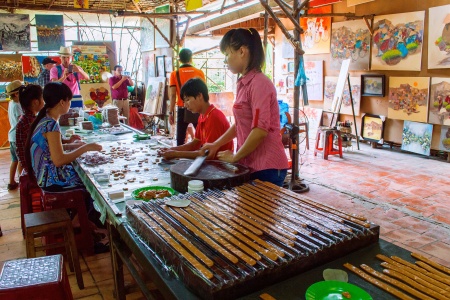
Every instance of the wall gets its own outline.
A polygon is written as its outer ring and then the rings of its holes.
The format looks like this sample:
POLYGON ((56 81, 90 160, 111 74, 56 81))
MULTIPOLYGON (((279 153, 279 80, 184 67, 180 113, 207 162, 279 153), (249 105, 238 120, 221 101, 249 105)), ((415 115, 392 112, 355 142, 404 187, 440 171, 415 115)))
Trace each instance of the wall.
MULTIPOLYGON (((422 50, 422 56, 421 71, 350 71, 350 76, 359 76, 362 74, 386 74, 386 85, 388 88, 389 82, 389 76, 412 77, 450 77, 450 69, 437 69, 427 70, 428 62, 428 8, 443 5, 450 4, 450 0, 429 0, 425 1, 421 0, 379 0, 347 8, 346 0, 338 4, 334 4, 332 10, 335 13, 354 13, 358 16, 373 14, 378 15, 392 14, 417 11, 425 11, 424 38, 422 50)), ((361 99, 361 113, 369 113, 387 116, 388 104, 388 96, 383 98, 379 97, 371 97, 363 96, 361 99)), ((395 142, 400 144, 402 141, 403 120, 399 120, 387 119, 384 135, 385 141, 395 142)), ((276 62, 275 77, 275 83, 281 78, 283 78, 282 65, 288 61, 281 57, 281 47, 282 35, 281 31, 277 26, 276 33, 276 49, 275 58, 276 62)), ((339 70, 330 70, 330 54, 304 55, 305 61, 318 60, 324 60, 324 76, 339 76, 339 70)), ((435 124, 433 130, 432 149, 438 149, 438 138, 440 134, 441 126, 435 124)), ((310 101, 310 107, 323 108, 323 101, 310 101)), ((334 17, 331 22, 340 22, 346 20, 342 17, 334 17)), ((293 28, 292 24, 284 18, 283 22, 289 29, 293 28)), ((340 120, 349 120, 353 117, 346 115, 341 115, 340 120)), ((357 117, 358 133, 361 127, 361 119, 357 117)), ((386 90, 386 95, 388 94, 388 90, 386 90)))

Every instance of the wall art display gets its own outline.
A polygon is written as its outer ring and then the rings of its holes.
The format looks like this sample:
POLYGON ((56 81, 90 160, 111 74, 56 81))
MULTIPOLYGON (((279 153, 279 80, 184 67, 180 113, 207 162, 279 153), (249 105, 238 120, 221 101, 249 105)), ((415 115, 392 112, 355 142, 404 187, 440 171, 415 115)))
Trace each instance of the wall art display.
POLYGON ((104 106, 112 103, 110 87, 109 83, 87 83, 82 85, 82 89, 79 91, 83 99, 84 105, 89 108, 96 106, 100 108, 104 106))
POLYGON ((309 139, 315 139, 317 134, 317 131, 322 121, 322 114, 323 110, 318 108, 313 108, 308 106, 304 106, 306 107, 303 107, 303 111, 307 118, 308 124, 308 135, 309 139))
POLYGON ((429 156, 430 154, 431 142, 433 127, 433 125, 429 124, 409 121, 405 121, 404 124, 402 138, 402 144, 401 148, 402 150, 416 153, 429 156))
POLYGON ((107 52, 107 45, 81 45, 75 44, 72 46, 73 56, 73 64, 80 66, 85 72, 89 74, 90 78, 80 80, 80 83, 101 83, 101 73, 106 71, 107 72, 111 72, 111 67, 115 67, 111 63, 109 59, 110 57, 107 52))
POLYGON ((64 27, 63 16, 61 15, 35 15, 38 45, 38 51, 48 51, 59 50, 61 45, 65 45, 64 27))
POLYGON ((288 73, 294 73, 295 71, 295 63, 291 61, 289 63, 288 61, 287 68, 288 73))
POLYGON ((27 51, 31 50, 30 35, 30 20, 28 14, 0 14, 0 50, 9 51, 27 51))
POLYGON ((407 120, 426 123, 428 118, 428 105, 429 87, 430 77, 389 77, 389 95, 388 118, 392 119, 407 120))
POLYGON ((385 95, 385 75, 367 74, 369 75, 361 75, 361 84, 362 96, 369 96, 384 97, 385 95))
POLYGON ((141 52, 150 51, 154 50, 155 48, 155 31, 154 27, 147 18, 140 18, 141 20, 141 35, 140 40, 141 52))
POLYGON ((356 20, 354 21, 349 21, 333 23, 332 25, 331 42, 331 69, 339 70, 343 59, 351 58, 350 70, 369 70, 370 48, 370 40, 371 36, 364 20, 356 20))
POLYGON ((16 80, 23 80, 22 65, 22 58, 21 60, 22 54, 0 54, 0 82, 10 82, 16 80))
MULTIPOLYGON (((304 34, 301 35, 302 46, 305 54, 309 54, 330 53, 331 17, 319 17, 307 18, 305 17, 300 19, 300 25, 304 30, 304 34)), ((314 14, 331 13, 332 11, 331 6, 325 6, 317 8, 309 9, 308 12, 310 14, 314 14)))
MULTIPOLYGON (((339 111, 338 111, 339 107, 336 108, 337 110, 332 110, 332 106, 335 92, 338 81, 338 77, 326 76, 325 78, 324 101, 324 105, 323 107, 325 111, 330 111, 339 112, 341 114, 352 115, 352 111, 350 98, 348 86, 348 82, 345 82, 343 95, 342 99, 342 103, 339 111)), ((355 113, 355 116, 359 116, 360 112, 361 94, 361 77, 350 77, 350 81, 352 88, 352 94, 355 113)))
POLYGON ((366 114, 362 117, 361 130, 361 136, 364 140, 371 141, 379 143, 383 143, 384 124, 386 117, 384 116, 374 115, 370 114, 366 114))
MULTIPOLYGON (((43 71, 42 60, 49 56, 24 56, 26 55, 22 56, 22 65, 23 71, 24 81, 30 83, 36 83, 36 81, 42 71, 43 71)), ((61 60, 59 56, 50 56, 53 60, 61 64, 61 60)))
POLYGON ((369 2, 376 1, 374 0, 347 0, 347 5, 348 7, 357 5, 369 2))
MULTIPOLYGON (((170 28, 171 20, 167 19, 157 18, 159 19, 155 19, 154 23, 160 30, 167 39, 170 40, 170 28)), ((158 31, 159 30, 155 30, 155 48, 163 48, 170 47, 169 43, 167 43, 167 42, 158 31)), ((163 5, 155 8, 155 13, 169 13, 170 11, 170 6, 168 3, 167 5, 163 5)))
POLYGON ((150 77, 147 86, 146 90, 145 101, 143 111, 154 115, 158 114, 162 114, 164 97, 165 85, 166 77, 150 77))
POLYGON ((428 45, 428 69, 450 68, 450 4, 437 7, 433 7, 429 9, 428 45))
POLYGON ((0 100, 5 100, 7 98, 6 89, 6 84, 0 84, 0 100))
POLYGON ((439 150, 450 152, 450 127, 448 126, 442 126, 441 129, 440 139, 439 142, 439 150))
POLYGON ((429 102, 429 106, 428 123, 444 125, 450 125, 450 78, 444 78, 432 77, 431 80, 430 95, 429 102))
POLYGON ((373 28, 372 60, 371 67, 372 70, 402 70, 421 71, 421 64, 423 37, 424 21, 425 11, 413 12, 389 15, 375 16, 373 28))
MULTIPOLYGON (((308 61, 304 63, 306 77, 308 78, 306 83, 307 87, 308 101, 323 101, 323 61, 308 61)), ((300 93, 300 97, 302 100, 302 93, 300 93)))

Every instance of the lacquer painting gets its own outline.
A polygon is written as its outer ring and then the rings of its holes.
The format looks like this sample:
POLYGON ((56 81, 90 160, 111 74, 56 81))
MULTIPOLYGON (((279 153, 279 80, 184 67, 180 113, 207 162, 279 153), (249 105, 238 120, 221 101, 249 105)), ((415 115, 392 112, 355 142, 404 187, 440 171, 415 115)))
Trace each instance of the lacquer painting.
POLYGON ((428 116, 428 105, 429 87, 430 77, 391 77, 389 79, 389 94, 388 117, 390 119, 406 120, 426 123, 428 116))
POLYGON ((437 7, 433 7, 429 9, 428 45, 428 69, 450 68, 450 4, 437 7))
POLYGON ((386 117, 377 115, 365 114, 362 119, 361 137, 365 140, 369 141, 378 142, 382 142, 384 130, 384 124, 385 118, 386 117))
POLYGON ((443 126, 442 125, 441 130, 439 145, 439 150, 450 152, 450 127, 448 126, 443 126))
POLYGON ((36 25, 38 44, 38 51, 50 51, 59 50, 60 46, 65 45, 64 26, 63 19, 63 15, 39 15, 35 15, 36 25))
POLYGON ((428 123, 444 125, 450 125, 450 78, 443 78, 433 77, 431 80, 430 94, 429 101, 429 106, 428 123))
POLYGON ((402 143, 401 150, 407 151, 429 156, 430 154, 431 142, 433 127, 431 124, 421 123, 409 121, 405 121, 404 124, 402 138, 402 143))
MULTIPOLYGON (((325 77, 324 100, 324 107, 323 105, 325 111, 332 111, 332 105, 335 91, 338 80, 338 77, 327 76, 325 77)), ((361 77, 350 77, 350 81, 352 89, 352 94, 355 113, 355 116, 359 116, 360 112, 361 94, 361 77)), ((343 95, 342 102, 339 112, 341 114, 352 115, 352 109, 347 80, 344 86, 344 91, 343 95)))
POLYGON ((22 65, 21 54, 0 54, 0 82, 10 82, 16 80, 23 80, 22 65))
POLYGON ((374 20, 372 44, 372 60, 371 70, 403 70, 420 71, 421 67, 424 21, 425 11, 413 12, 389 15, 376 16, 374 20))
MULTIPOLYGON (((317 17, 309 18, 305 17, 300 19, 300 25, 304 31, 301 35, 302 47, 306 55, 311 54, 330 53, 331 20, 331 17, 317 17)), ((317 8, 309 9, 308 12, 310 14, 318 14, 331 13, 331 6, 324 6, 317 8)))
MULTIPOLYGON (((307 84, 307 90, 308 100, 313 101, 323 101, 323 61, 308 61, 304 63, 305 72, 307 79, 306 86, 307 84)), ((302 93, 300 93, 300 97, 302 98, 302 93)))
MULTIPOLYGON (((24 80, 25 82, 30 83, 37 84, 37 80, 40 74, 43 70, 42 62, 44 58, 49 57, 47 56, 24 56, 26 55, 22 56, 22 61, 24 80)), ((60 63, 60 57, 58 56, 50 56, 50 58, 59 63, 60 63)))
POLYGON ((308 121, 308 133, 309 139, 315 139, 317 134, 317 131, 321 123, 322 119, 322 114, 323 110, 318 108, 314 108, 307 106, 306 105, 303 109, 308 121))
POLYGON ((9 51, 27 51, 31 50, 30 33, 30 22, 28 14, 0 14, 0 50, 9 51))

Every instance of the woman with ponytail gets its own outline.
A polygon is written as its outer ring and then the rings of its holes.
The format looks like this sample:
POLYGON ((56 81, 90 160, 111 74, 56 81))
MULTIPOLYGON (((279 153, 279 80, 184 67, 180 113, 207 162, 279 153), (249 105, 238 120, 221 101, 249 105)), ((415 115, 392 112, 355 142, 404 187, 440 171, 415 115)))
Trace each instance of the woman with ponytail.
POLYGON ((220 42, 221 52, 225 54, 225 62, 231 72, 240 76, 237 82, 236 99, 233 106, 233 111, 236 123, 230 127, 228 131, 214 143, 205 145, 202 150, 210 149, 209 157, 213 157, 221 146, 237 138, 237 152, 225 151, 217 153, 217 157, 221 160, 234 163, 240 163, 250 168, 251 174, 251 179, 258 179, 271 182, 279 186, 283 184, 288 168, 288 162, 281 139, 280 130, 279 109, 277 99, 276 90, 270 79, 261 72, 265 61, 265 56, 260 37, 255 29, 244 29, 240 28, 228 31, 220 42))

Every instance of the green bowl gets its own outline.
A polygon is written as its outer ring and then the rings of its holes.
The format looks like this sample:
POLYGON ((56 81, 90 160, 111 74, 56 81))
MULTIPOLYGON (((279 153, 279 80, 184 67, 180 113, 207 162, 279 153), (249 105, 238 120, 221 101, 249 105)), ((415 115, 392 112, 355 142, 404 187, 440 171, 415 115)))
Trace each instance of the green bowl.
POLYGON ((137 134, 133 135, 134 138, 138 140, 146 140, 150 138, 151 137, 147 134, 137 134))
POLYGON ((138 197, 138 194, 143 191, 154 190, 166 190, 172 195, 174 195, 178 193, 170 187, 158 186, 147 186, 149 187, 145 187, 137 189, 131 192, 133 193, 131 194, 134 199, 148 201, 153 200, 157 200, 160 198, 150 199, 145 199, 138 197))
POLYGON ((309 287, 306 292, 305 296, 307 300, 323 300, 340 299, 347 300, 345 299, 358 300, 372 300, 372 298, 367 292, 355 285, 349 283, 337 281, 322 281, 314 284, 309 287), (341 294, 345 292, 350 293, 350 298, 346 298, 341 294))

